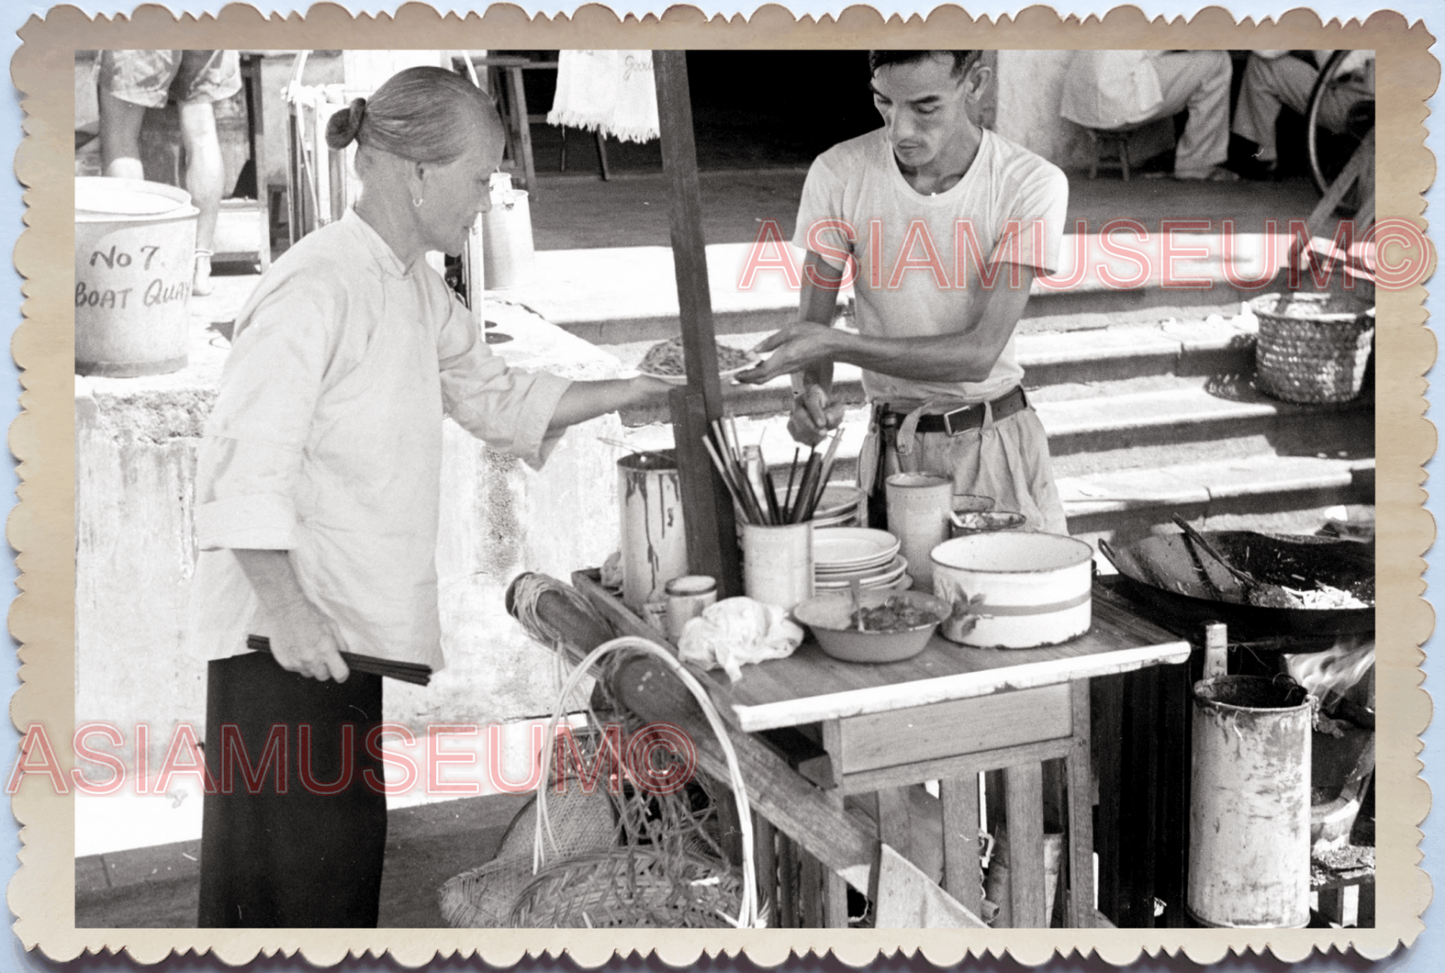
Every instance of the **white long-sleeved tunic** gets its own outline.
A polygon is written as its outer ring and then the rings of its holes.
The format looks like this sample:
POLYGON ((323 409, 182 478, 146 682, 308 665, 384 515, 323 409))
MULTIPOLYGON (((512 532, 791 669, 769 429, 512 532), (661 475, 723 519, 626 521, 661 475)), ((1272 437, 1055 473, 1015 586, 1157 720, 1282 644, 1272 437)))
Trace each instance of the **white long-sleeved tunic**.
POLYGON ((352 210, 340 220, 305 237, 273 265, 239 315, 218 398, 199 452, 195 520, 199 557, 193 586, 190 633, 195 650, 209 659, 243 653, 247 634, 270 635, 273 625, 231 551, 237 549, 288 550, 305 595, 333 621, 345 651, 442 667, 435 563, 444 414, 493 446, 540 467, 552 442, 546 430, 569 381, 556 376, 512 369, 491 353, 469 312, 423 259, 405 267, 379 235, 352 210))

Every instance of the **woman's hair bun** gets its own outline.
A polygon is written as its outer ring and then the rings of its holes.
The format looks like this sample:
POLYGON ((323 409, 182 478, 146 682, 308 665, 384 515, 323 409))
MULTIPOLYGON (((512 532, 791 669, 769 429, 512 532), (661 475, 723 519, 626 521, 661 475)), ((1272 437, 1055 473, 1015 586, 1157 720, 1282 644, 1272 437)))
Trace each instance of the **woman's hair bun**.
POLYGON ((356 98, 351 102, 346 111, 339 111, 332 115, 326 127, 326 141, 329 147, 335 150, 343 149, 357 139, 367 106, 366 98, 356 98))

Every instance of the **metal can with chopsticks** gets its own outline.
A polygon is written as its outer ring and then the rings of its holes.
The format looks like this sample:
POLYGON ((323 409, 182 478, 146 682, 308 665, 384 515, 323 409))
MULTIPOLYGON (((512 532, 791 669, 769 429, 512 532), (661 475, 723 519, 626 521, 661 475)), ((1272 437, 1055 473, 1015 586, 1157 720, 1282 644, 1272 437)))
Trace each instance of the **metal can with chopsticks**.
POLYGON ((705 609, 717 601, 717 584, 713 577, 702 575, 686 575, 669 581, 665 586, 666 600, 666 630, 669 638, 675 642, 680 639, 684 627, 689 620, 702 614, 705 609))

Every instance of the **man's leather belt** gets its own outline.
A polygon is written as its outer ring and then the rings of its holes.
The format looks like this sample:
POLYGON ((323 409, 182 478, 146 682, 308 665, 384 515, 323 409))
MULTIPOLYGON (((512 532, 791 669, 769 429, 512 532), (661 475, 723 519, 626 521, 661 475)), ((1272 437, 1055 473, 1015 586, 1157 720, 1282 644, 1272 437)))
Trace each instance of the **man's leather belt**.
MULTIPOLYGON (((985 411, 983 403, 963 407, 941 414, 926 414, 920 417, 917 426, 918 433, 931 433, 944 432, 953 435, 982 427, 985 411)), ((994 422, 999 421, 1028 407, 1028 403, 1021 386, 1017 386, 988 404, 992 407, 994 422)), ((882 423, 887 426, 899 426, 907 414, 885 409, 882 416, 882 423)))

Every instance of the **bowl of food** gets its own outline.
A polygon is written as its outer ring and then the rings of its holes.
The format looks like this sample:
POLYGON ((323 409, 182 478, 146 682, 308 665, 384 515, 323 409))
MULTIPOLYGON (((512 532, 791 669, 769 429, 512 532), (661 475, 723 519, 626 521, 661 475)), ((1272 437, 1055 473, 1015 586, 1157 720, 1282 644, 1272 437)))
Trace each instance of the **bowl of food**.
MULTIPOLYGON (((682 339, 678 337, 658 342, 648 350, 638 367, 640 373, 678 386, 687 384, 682 339)), ((715 342, 719 379, 728 380, 738 373, 755 365, 760 361, 759 356, 747 351, 735 348, 720 342, 715 342)))
POLYGON ((951 537, 958 537, 976 533, 1017 529, 1025 524, 1027 518, 1019 512, 990 510, 982 511, 955 511, 951 515, 951 537))
POLYGON ((843 661, 863 663, 888 663, 912 658, 923 650, 940 622, 950 614, 951 606, 947 601, 924 592, 883 589, 858 591, 856 606, 851 592, 825 593, 806 600, 793 609, 794 618, 811 629, 821 648, 827 655, 843 661))

